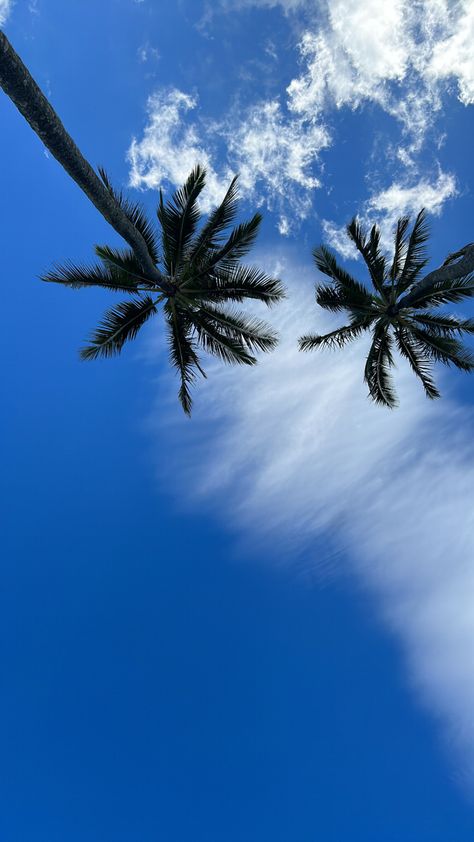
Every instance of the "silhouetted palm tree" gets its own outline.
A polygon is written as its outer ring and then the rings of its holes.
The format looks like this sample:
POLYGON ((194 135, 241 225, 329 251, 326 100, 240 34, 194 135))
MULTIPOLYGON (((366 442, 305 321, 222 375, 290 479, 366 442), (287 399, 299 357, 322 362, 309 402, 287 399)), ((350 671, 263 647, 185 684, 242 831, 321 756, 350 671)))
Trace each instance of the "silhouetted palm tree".
MULTIPOLYGON (((432 378, 432 365, 435 360, 468 372, 474 369, 474 357, 456 337, 474 333, 474 319, 462 319, 449 314, 435 313, 433 309, 474 295, 474 278, 472 274, 451 278, 433 273, 429 285, 420 277, 427 263, 426 246, 428 235, 425 210, 421 210, 409 235, 409 217, 399 218, 396 230, 393 261, 389 264, 380 249, 380 230, 374 225, 367 237, 356 217, 347 227, 347 232, 364 259, 368 269, 373 290, 369 290, 340 266, 331 251, 322 245, 313 252, 317 268, 331 279, 330 284, 316 284, 316 300, 325 310, 348 312, 349 323, 325 335, 310 335, 300 338, 300 349, 306 351, 321 347, 339 348, 367 331, 372 332, 372 342, 366 362, 364 376, 371 398, 376 402, 393 408, 397 402, 389 371, 394 364, 393 353, 394 344, 421 381, 428 398, 440 397, 432 378)), ((447 266, 457 256, 453 255, 447 261, 447 266)))
POLYGON ((161 230, 160 240, 141 208, 114 191, 104 171, 100 171, 104 185, 140 232, 147 246, 153 265, 163 264, 159 283, 144 271, 132 250, 120 250, 98 245, 95 250, 102 264, 82 267, 69 263, 45 275, 42 280, 61 283, 74 288, 97 286, 128 293, 132 297, 107 311, 101 324, 93 334, 89 345, 80 352, 83 359, 94 359, 118 354, 127 340, 133 339, 144 324, 162 305, 168 337, 171 361, 182 377, 179 397, 185 412, 189 414, 191 409, 190 387, 199 373, 205 375, 197 352, 200 348, 226 362, 253 365, 256 361, 254 351, 268 351, 276 347, 276 334, 262 321, 225 306, 230 302, 241 302, 247 299, 256 299, 270 305, 284 297, 283 284, 256 268, 242 265, 240 260, 254 243, 262 218, 256 213, 249 222, 240 223, 227 235, 226 230, 236 217, 236 177, 232 182, 220 206, 213 211, 198 232, 200 215, 197 200, 205 184, 205 171, 197 165, 183 187, 176 191, 171 201, 165 204, 161 195, 157 213, 161 230))
POLYGON ((257 362, 252 352, 272 349, 276 343, 276 335, 261 321, 222 307, 222 303, 253 298, 271 304, 283 297, 283 284, 255 268, 240 265, 240 258, 248 252, 256 237, 262 219, 258 213, 248 222, 238 225, 226 239, 225 230, 236 217, 236 178, 232 182, 220 207, 213 211, 200 233, 196 233, 199 217, 197 199, 205 184, 205 171, 198 166, 166 206, 161 198, 158 215, 161 226, 161 257, 156 233, 140 207, 113 189, 104 171, 95 172, 65 129, 61 121, 4 34, 0 30, 0 84, 44 144, 112 226, 129 244, 131 250, 116 250, 105 246, 95 248, 102 265, 79 267, 71 263, 46 275, 44 280, 59 282, 73 287, 98 286, 130 293, 132 297, 108 311, 81 357, 89 359, 118 353, 126 341, 132 339, 161 302, 169 335, 171 361, 181 374, 180 400, 188 415, 191 408, 190 386, 198 372, 204 374, 197 353, 197 345, 227 362, 250 364, 257 362))

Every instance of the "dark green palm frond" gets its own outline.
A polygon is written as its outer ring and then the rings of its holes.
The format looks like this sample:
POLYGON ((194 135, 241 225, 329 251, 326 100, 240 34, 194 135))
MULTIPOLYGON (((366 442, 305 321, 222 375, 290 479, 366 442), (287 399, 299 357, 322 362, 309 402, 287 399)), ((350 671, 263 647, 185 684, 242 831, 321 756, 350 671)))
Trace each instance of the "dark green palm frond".
POLYGON ((406 254, 407 244, 407 233, 409 222, 409 216, 405 216, 398 219, 395 235, 395 244, 393 261, 390 269, 389 276, 393 282, 397 280, 401 271, 403 259, 406 254))
POLYGON ((99 174, 106 188, 119 204, 130 221, 143 237, 147 246, 151 259, 155 264, 159 264, 159 252, 157 235, 153 225, 139 203, 133 202, 123 195, 122 191, 116 191, 112 185, 105 170, 101 167, 98 167, 99 174))
POLYGON ((316 298, 317 304, 327 310, 333 312, 344 311, 348 309, 347 297, 344 293, 330 285, 322 284, 316 285, 316 298))
POLYGON ((418 342, 428 356, 447 365, 452 365, 464 371, 468 372, 474 370, 474 355, 469 351, 457 340, 450 337, 441 336, 427 330, 418 328, 411 324, 410 329, 412 335, 418 342))
POLYGON ((373 285, 380 294, 384 295, 384 289, 383 289, 386 273, 386 263, 384 255, 380 252, 380 232, 377 226, 374 224, 367 239, 363 229, 357 217, 354 217, 348 225, 347 230, 349 236, 363 257, 369 270, 373 285))
POLYGON ((404 264, 397 285, 397 293, 400 294, 407 290, 416 280, 428 262, 426 251, 426 244, 429 238, 429 230, 426 218, 426 212, 423 208, 417 216, 411 233, 408 242, 404 264))
POLYGON ((392 345, 392 340, 386 326, 378 324, 374 330, 373 339, 366 363, 364 376, 369 388, 369 393, 374 402, 392 408, 398 404, 389 369, 393 366, 392 345))
POLYGON ((230 271, 236 267, 241 257, 248 253, 255 241, 262 221, 262 217, 258 212, 249 221, 241 223, 234 228, 229 237, 222 247, 210 253, 204 264, 200 267, 198 272, 194 275, 195 279, 203 277, 218 269, 223 272, 230 271))
POLYGON ((407 307, 420 308, 437 307, 447 303, 456 303, 466 298, 474 297, 474 273, 461 278, 439 282, 427 287, 417 290, 416 286, 405 296, 398 302, 399 310, 407 307))
POLYGON ((256 358, 249 352, 247 344, 235 329, 227 326, 200 307, 197 311, 188 311, 189 317, 192 323, 197 340, 206 352, 212 354, 227 363, 253 365, 257 362, 256 358))
POLYGON ((432 373, 430 361, 423 349, 417 341, 413 339, 408 328, 397 326, 395 329, 395 335, 398 348, 400 352, 409 362, 412 369, 415 374, 421 381, 425 390, 426 395, 431 399, 439 398, 440 394, 431 376, 432 373))
MULTIPOLYGON (((248 351, 255 352, 259 351, 266 352, 273 350, 279 341, 277 335, 267 323, 259 319, 235 310, 231 311, 218 308, 211 305, 199 307, 198 314, 200 318, 204 317, 208 322, 213 322, 217 328, 230 338, 243 344, 248 351)), ((192 311, 190 318, 194 320, 196 311, 192 311)))
POLYGON ((186 282, 180 285, 180 290, 193 300, 214 301, 220 301, 231 300, 239 302, 249 298, 261 301, 270 306, 285 297, 285 290, 281 280, 272 278, 256 267, 237 265, 227 271, 217 270, 199 279, 198 285, 194 286, 196 279, 192 277, 186 282))
POLYGON ((326 246, 322 245, 313 250, 313 255, 317 268, 332 279, 340 293, 346 297, 347 306, 363 306, 370 307, 373 303, 373 298, 370 292, 339 265, 333 253, 326 246))
POLYGON ((172 364, 180 374, 181 383, 178 395, 184 411, 187 415, 191 415, 192 403, 191 388, 197 377, 198 372, 206 377, 196 352, 192 338, 192 327, 186 314, 179 310, 174 300, 170 299, 165 306, 164 310, 168 333, 168 339, 170 358, 172 364))
POLYGON ((81 359, 88 360, 96 359, 100 357, 110 357, 120 353, 125 342, 135 338, 139 330, 156 310, 155 302, 149 295, 138 298, 134 298, 119 304, 107 311, 104 316, 102 322, 92 335, 90 340, 91 344, 80 351, 81 359))
POLYGON ((370 326, 370 320, 356 321, 352 324, 344 326, 324 335, 305 335, 299 339, 299 347, 301 351, 306 351, 313 350, 321 346, 331 349, 341 348, 345 345, 357 338, 370 326))
POLYGON ((189 176, 185 184, 174 193, 171 200, 165 204, 160 190, 160 203, 158 209, 158 216, 162 229, 162 237, 166 268, 170 275, 174 276, 177 272, 186 250, 195 232, 200 216, 197 200, 205 185, 206 173, 202 167, 197 165, 189 176))
POLYGON ((188 258, 194 266, 205 260, 206 254, 209 250, 214 251, 222 246, 222 238, 226 229, 235 219, 237 212, 237 186, 238 176, 234 176, 221 204, 210 213, 207 221, 193 243, 188 258))
POLYGON ((153 285, 153 281, 147 280, 144 276, 140 265, 131 249, 117 249, 111 248, 106 245, 102 246, 96 245, 95 248, 96 255, 102 260, 114 275, 118 278, 123 275, 131 277, 135 283, 140 284, 153 285))
POLYGON ((40 277, 42 281, 48 282, 59 283, 72 288, 78 288, 94 286, 102 287, 117 291, 124 291, 133 292, 136 288, 137 284, 137 280, 129 274, 127 275, 111 271, 110 267, 106 266, 79 266, 70 261, 61 266, 56 266, 52 271, 40 277))
POLYGON ((453 336, 456 334, 461 335, 465 332, 470 334, 474 333, 474 319, 458 319, 457 317, 447 314, 438 316, 428 312, 415 312, 412 317, 416 322, 427 328, 432 332, 442 335, 453 336))

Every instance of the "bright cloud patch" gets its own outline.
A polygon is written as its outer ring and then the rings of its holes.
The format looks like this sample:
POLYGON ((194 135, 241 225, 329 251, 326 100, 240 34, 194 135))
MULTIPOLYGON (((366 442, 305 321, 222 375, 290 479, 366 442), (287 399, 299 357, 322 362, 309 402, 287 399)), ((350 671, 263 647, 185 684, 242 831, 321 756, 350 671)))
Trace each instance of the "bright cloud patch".
POLYGON ((174 398, 165 424, 162 396, 155 416, 161 454, 164 436, 172 446, 175 435, 179 441, 170 470, 182 500, 182 488, 192 489, 191 494, 211 501, 214 512, 222 506, 222 515, 254 545, 260 541, 288 557, 292 546, 313 548, 315 570, 327 567, 328 560, 320 556, 329 539, 334 549, 347 554, 351 571, 375 597, 376 611, 398 636, 410 670, 411 682, 427 706, 443 721, 446 733, 474 782, 474 613, 474 570, 470 561, 474 556, 474 513, 471 505, 474 476, 469 417, 448 398, 436 403, 428 402, 406 364, 401 363, 395 377, 402 407, 394 412, 373 405, 367 398, 362 376, 366 344, 364 340, 336 353, 299 354, 295 339, 307 330, 323 332, 339 322, 316 310, 312 291, 315 275, 303 267, 282 262, 268 268, 286 277, 292 294, 275 312, 274 321, 281 331, 282 340, 277 352, 264 358, 254 370, 235 370, 213 365, 208 381, 201 383, 192 430, 179 417, 174 398))
POLYGON ((260 205, 266 203, 268 209, 280 211, 279 229, 281 233, 289 233, 293 223, 306 217, 311 209, 313 191, 320 186, 320 181, 312 172, 312 167, 322 149, 329 144, 329 137, 323 126, 304 120, 288 120, 278 101, 259 103, 249 109, 245 115, 232 115, 209 127, 199 121, 199 116, 192 122, 186 122, 186 116, 197 109, 198 99, 173 88, 173 90, 154 94, 148 101, 148 120, 142 140, 133 139, 128 155, 131 166, 130 186, 158 188, 167 182, 181 184, 198 161, 205 166, 208 174, 208 186, 202 208, 206 211, 222 199, 226 186, 234 172, 239 172, 241 194, 260 205), (214 162, 216 157, 209 150, 209 139, 211 135, 226 142, 226 162, 218 169, 214 162))
MULTIPOLYGON (((324 150, 340 139, 335 128, 328 129, 336 112, 344 107, 354 112, 353 121, 362 119, 357 112, 365 104, 374 104, 393 118, 393 128, 380 148, 384 150, 384 175, 390 185, 364 202, 367 216, 380 212, 382 224, 390 227, 396 214, 425 205, 435 213, 455 190, 453 176, 440 176, 437 183, 432 180, 433 158, 437 158, 436 139, 429 160, 423 156, 430 131, 441 113, 442 94, 454 82, 459 98, 467 105, 474 98, 474 65, 472 58, 474 11, 470 0, 453 4, 445 0, 422 0, 414 4, 406 0, 383 4, 374 0, 333 0, 319 5, 315 16, 313 3, 244 0, 236 5, 282 6, 290 13, 304 8, 315 22, 306 25, 298 46, 302 68, 300 75, 282 82, 281 96, 257 101, 243 109, 235 106, 216 121, 213 116, 200 114, 197 97, 178 90, 156 92, 149 100, 147 124, 141 140, 134 139, 128 154, 131 164, 130 182, 135 187, 156 187, 164 183, 181 184, 198 160, 207 167, 209 188, 204 201, 204 211, 219 201, 232 173, 239 171, 242 195, 278 214, 278 230, 286 236, 317 209, 314 190, 324 186, 324 150)), ((327 219, 324 228, 336 238, 338 225, 327 219)))
POLYGON ((147 106, 148 120, 143 137, 139 142, 134 138, 127 155, 130 163, 130 184, 134 187, 160 188, 168 183, 181 185, 198 162, 207 169, 207 185, 202 204, 203 210, 207 212, 222 200, 228 182, 233 175, 229 169, 220 178, 216 173, 210 156, 203 145, 199 130, 195 124, 185 124, 185 114, 197 108, 197 99, 176 89, 159 92, 150 97, 147 106))
MULTIPOLYGON (((359 216, 366 228, 376 223, 381 231, 382 241, 387 249, 391 249, 393 241, 393 232, 397 219, 406 215, 413 217, 423 208, 433 215, 439 215, 446 201, 453 198, 457 195, 456 179, 453 174, 440 172, 436 181, 430 182, 423 179, 416 183, 409 186, 394 182, 386 189, 372 196, 364 203, 359 216)), ((322 227, 326 238, 326 242, 339 252, 344 258, 353 258, 358 256, 352 244, 346 234, 345 226, 339 226, 329 220, 322 220, 322 227)))
POLYGON ((0 0, 0 26, 2 26, 6 21, 11 9, 12 4, 11 0, 0 0))

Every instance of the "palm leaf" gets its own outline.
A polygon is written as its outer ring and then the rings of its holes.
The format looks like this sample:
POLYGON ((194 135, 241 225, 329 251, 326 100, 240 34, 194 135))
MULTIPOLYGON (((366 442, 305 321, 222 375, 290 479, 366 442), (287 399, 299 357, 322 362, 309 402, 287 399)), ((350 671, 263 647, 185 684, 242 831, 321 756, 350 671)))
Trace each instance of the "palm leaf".
POLYGON ((170 358, 172 364, 179 373, 181 382, 178 396, 184 411, 187 415, 191 415, 192 403, 191 388, 197 377, 198 372, 207 377, 201 366, 192 339, 192 327, 186 314, 179 310, 174 300, 170 298, 164 309, 166 322, 168 330, 168 339, 170 358))
POLYGON ((140 204, 133 202, 123 195, 122 191, 116 191, 112 185, 106 172, 103 167, 98 167, 99 174, 106 188, 120 206, 130 221, 143 237, 147 246, 151 259, 155 264, 159 264, 159 255, 158 242, 156 232, 152 224, 140 204))
POLYGON ((263 217, 258 212, 248 221, 240 224, 234 228, 225 244, 220 248, 209 253, 207 261, 205 263, 194 276, 196 280, 207 275, 218 269, 224 272, 233 270, 237 265, 240 258, 247 254, 254 243, 263 217))
POLYGON ((326 246, 322 245, 313 250, 313 255, 317 268, 332 279, 336 286, 336 288, 346 299, 348 307, 357 306, 363 306, 370 307, 373 303, 373 297, 366 287, 356 280, 339 265, 332 252, 326 246))
POLYGON ((472 371, 474 368, 474 356, 458 340, 448 337, 438 335, 423 329, 417 328, 412 324, 410 328, 411 333, 418 342, 428 356, 447 365, 452 365, 464 371, 472 371))
POLYGON ((375 289, 382 295, 384 295, 384 283, 386 272, 386 265, 385 258, 380 250, 380 231, 376 225, 372 226, 368 240, 364 231, 357 217, 354 217, 348 225, 347 230, 349 236, 354 243, 366 262, 375 289))
POLYGON ((464 320, 448 314, 437 316, 428 312, 415 312, 412 317, 416 322, 427 328, 432 332, 444 335, 452 336, 456 334, 461 335, 465 332, 470 334, 474 333, 474 319, 470 319, 464 320))
POLYGON ((405 216, 398 219, 395 235, 395 245, 393 261, 390 269, 389 276, 392 282, 396 281, 401 271, 403 258, 406 253, 407 243, 407 231, 409 223, 409 216, 405 216))
POLYGON ((467 298, 474 296, 474 273, 462 278, 457 278, 454 280, 447 280, 436 283, 428 287, 421 287, 418 291, 416 286, 405 296, 399 301, 398 305, 400 309, 407 308, 417 308, 436 307, 448 303, 455 303, 467 298))
POLYGON ((163 201, 162 193, 160 191, 160 202, 158 210, 158 217, 162 228, 163 246, 167 271, 173 276, 177 273, 185 252, 195 232, 200 216, 197 200, 205 185, 206 173, 198 164, 191 173, 184 185, 175 192, 171 200, 165 205, 163 201))
POLYGON ((136 283, 142 283, 153 286, 154 282, 147 279, 143 276, 143 272, 140 265, 131 249, 115 249, 105 245, 103 246, 95 245, 95 253, 118 278, 123 275, 132 277, 136 283))
POLYGON ((198 341, 205 351, 219 358, 224 362, 232 364, 239 364, 254 365, 257 361, 255 357, 249 353, 247 344, 237 331, 226 325, 202 308, 195 311, 189 311, 188 315, 194 329, 198 341))
MULTIPOLYGON (((213 322, 217 328, 230 338, 241 343, 249 350, 253 352, 258 351, 268 352, 276 347, 278 340, 277 334, 263 321, 238 311, 229 311, 209 305, 199 307, 198 314, 213 322)), ((194 319, 195 310, 189 318, 194 319)))
POLYGON ((397 294, 401 294, 411 286, 417 279, 419 275, 428 262, 426 251, 426 244, 429 238, 429 230, 426 219, 426 212, 423 208, 417 216, 410 236, 408 242, 404 264, 397 285, 397 294))
POLYGON ((214 251, 222 246, 221 238, 225 230, 235 219, 237 212, 237 186, 238 176, 234 176, 221 204, 211 212, 206 223, 199 234, 194 241, 190 250, 189 259, 193 265, 202 262, 209 250, 214 251))
POLYGON ((395 328, 395 335, 398 348, 400 352, 409 362, 412 369, 415 374, 421 381, 425 390, 426 395, 431 399, 439 398, 440 394, 431 376, 431 366, 430 362, 419 343, 411 337, 409 329, 402 327, 395 328))
POLYGON ((119 353, 126 341, 134 339, 142 326, 156 311, 155 301, 149 296, 134 298, 119 304, 107 311, 104 316, 102 322, 92 335, 90 340, 91 344, 84 348, 80 353, 82 359, 87 360, 97 359, 99 357, 110 357, 119 353))
POLYGON ((352 324, 344 326, 324 335, 305 335, 299 339, 299 344, 300 350, 305 351, 313 350, 322 346, 331 349, 341 348, 345 345, 357 338, 370 326, 370 320, 365 320, 357 322, 356 321, 352 324))
POLYGON ((373 339, 366 363, 364 374, 364 378, 368 385, 370 395, 374 402, 392 408, 398 405, 390 374, 390 369, 394 363, 391 350, 392 342, 386 326, 379 323, 374 330, 373 339))
POLYGON ((41 277, 41 281, 59 283, 75 289, 86 287, 95 286, 107 288, 116 291, 126 291, 131 292, 135 291, 137 284, 136 279, 131 276, 112 271, 110 266, 80 266, 69 261, 64 264, 56 266, 53 270, 41 277))
POLYGON ((191 298, 212 301, 220 301, 231 300, 240 302, 246 299, 253 299, 261 301, 270 306, 285 297, 285 290, 280 280, 271 278, 267 274, 255 267, 237 265, 228 271, 217 270, 199 279, 198 286, 194 286, 195 278, 191 277, 187 282, 180 285, 180 289, 184 292, 186 296, 191 298))

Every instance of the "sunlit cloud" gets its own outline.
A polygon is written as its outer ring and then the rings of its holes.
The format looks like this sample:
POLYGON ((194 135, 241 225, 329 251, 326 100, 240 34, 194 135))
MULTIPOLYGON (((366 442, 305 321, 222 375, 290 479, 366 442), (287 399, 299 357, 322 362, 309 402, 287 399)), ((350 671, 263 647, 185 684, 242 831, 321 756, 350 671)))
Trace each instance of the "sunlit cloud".
POLYGON ((13 4, 13 0, 0 0, 0 26, 3 26, 6 22, 12 8, 13 4))
POLYGON ((368 399, 362 375, 367 343, 364 339, 338 352, 298 353, 297 336, 308 331, 323 332, 339 322, 316 310, 313 294, 315 271, 283 256, 266 260, 267 267, 287 279, 290 299, 274 311, 273 321, 281 331, 281 343, 276 353, 264 357, 254 370, 237 370, 211 365, 208 380, 200 384, 192 428, 180 415, 173 396, 167 409, 162 393, 152 422, 160 455, 164 447, 175 455, 168 462, 167 485, 175 486, 181 502, 186 488, 186 502, 208 503, 230 528, 254 548, 261 543, 281 563, 284 557, 289 564, 302 550, 315 571, 325 572, 328 541, 335 551, 331 572, 350 574, 373 595, 374 612, 398 638, 408 668, 411 685, 424 706, 433 712, 471 785, 474 781, 474 615, 472 609, 474 602, 474 511, 471 503, 474 478, 471 412, 457 405, 442 374, 440 382, 447 396, 437 403, 429 402, 406 364, 399 361, 396 382, 402 405, 395 412, 373 405, 368 399))

